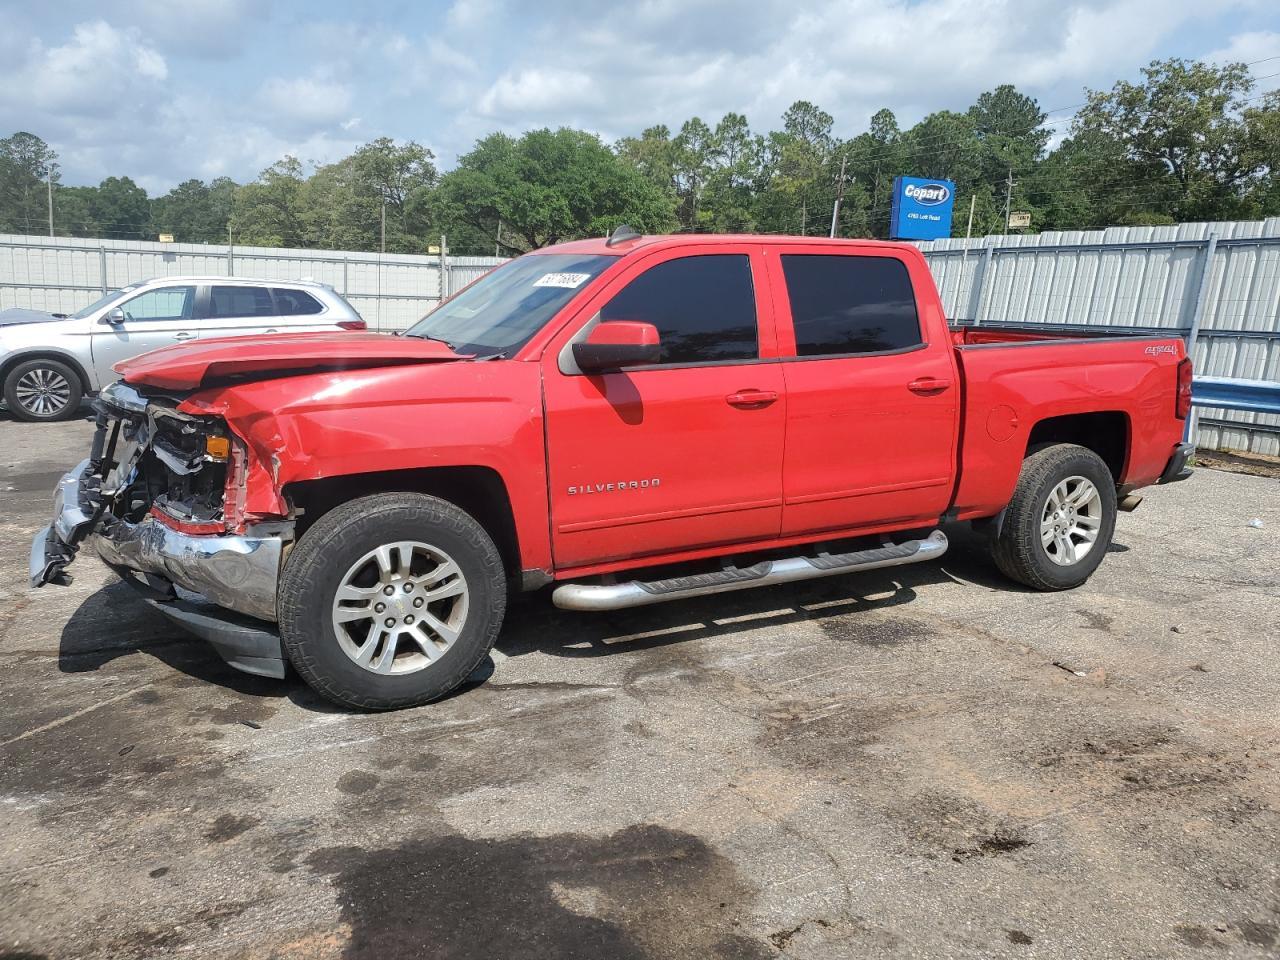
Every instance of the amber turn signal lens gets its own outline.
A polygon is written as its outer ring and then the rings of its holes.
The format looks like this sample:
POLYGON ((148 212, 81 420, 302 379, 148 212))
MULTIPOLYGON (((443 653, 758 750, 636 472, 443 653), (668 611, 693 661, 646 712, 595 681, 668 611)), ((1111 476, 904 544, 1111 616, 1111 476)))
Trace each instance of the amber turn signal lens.
POLYGON ((206 452, 213 460, 226 460, 230 452, 230 442, 228 438, 216 436, 210 436, 206 438, 206 452))

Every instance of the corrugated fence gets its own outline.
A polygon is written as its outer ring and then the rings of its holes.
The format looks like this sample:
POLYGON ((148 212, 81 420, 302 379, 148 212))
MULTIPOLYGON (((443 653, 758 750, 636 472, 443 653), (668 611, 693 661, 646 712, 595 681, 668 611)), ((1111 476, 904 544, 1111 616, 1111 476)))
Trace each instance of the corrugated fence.
MULTIPOLYGON (((985 322, 1049 323, 1158 328, 1188 337, 1199 375, 1280 382, 1280 217, 1263 221, 1206 223, 932 241, 919 244, 929 261, 950 317, 985 322)), ((54 238, 0 235, 0 308, 19 306, 61 312, 77 310, 110 289, 151 277, 169 275, 229 275, 275 279, 313 279, 330 284, 349 299, 376 330, 405 329, 441 298, 503 261, 495 258, 449 257, 442 275, 440 257, 295 249, 54 238)), ((1238 449, 1280 456, 1280 415, 1200 408, 1197 441, 1210 449, 1238 449)))
MULTIPOLYGON (((1156 227, 1121 227, 1098 231, 938 240, 918 244, 927 257, 950 317, 981 322, 1010 322, 1158 328, 1183 335, 1189 340, 1197 375, 1280 382, 1280 217, 1263 221, 1195 223, 1156 227)), ((1280 415, 1199 408, 1197 442, 1208 449, 1235 449, 1280 456, 1280 415)))
POLYGON ((344 295, 375 330, 402 330, 422 316, 444 294, 457 290, 503 260, 497 258, 448 257, 442 277, 440 256, 365 253, 288 248, 272 248, 0 235, 0 309, 17 306, 53 312, 74 312, 109 291, 133 282, 161 276, 230 276, 270 279, 310 279, 326 283, 344 295))

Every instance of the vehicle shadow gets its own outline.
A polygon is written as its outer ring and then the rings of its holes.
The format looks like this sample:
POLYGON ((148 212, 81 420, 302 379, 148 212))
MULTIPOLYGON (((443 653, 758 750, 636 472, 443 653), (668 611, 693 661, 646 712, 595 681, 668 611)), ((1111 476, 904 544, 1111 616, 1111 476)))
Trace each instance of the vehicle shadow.
MULTIPOLYGON (((517 597, 509 606, 505 624, 495 648, 500 655, 513 658, 536 653, 568 658, 589 658, 649 650, 737 632, 910 606, 922 586, 959 582, 970 589, 1023 593, 1034 592, 1004 578, 987 555, 985 536, 962 524, 946 529, 952 545, 942 560, 611 612, 588 613, 559 610, 552 605, 549 589, 517 597)), ((346 712, 316 695, 292 671, 285 680, 252 676, 230 668, 203 640, 188 635, 145 604, 130 585, 116 580, 90 596, 71 614, 61 633, 58 666, 63 673, 93 672, 121 657, 143 652, 183 675, 248 697, 285 698, 304 710, 322 713, 346 712)), ((446 700, 485 684, 496 671, 490 656, 446 700)), ((1122 552, 1129 548, 1113 543, 1111 551, 1122 552)))
MULTIPOLYGON (((97 416, 91 405, 92 397, 86 397, 81 402, 74 417, 70 418, 90 421, 97 416)), ((6 404, 0 404, 0 423, 26 423, 12 415, 6 404)), ((38 422, 35 426, 42 426, 38 422)))
POLYGON ((283 680, 247 674, 229 667, 205 641, 188 634, 146 604, 132 586, 118 580, 108 584, 84 600, 67 621, 60 635, 58 669, 64 673, 93 672, 120 658, 142 653, 152 657, 184 676, 220 687, 242 696, 269 698, 286 698, 307 709, 319 712, 335 712, 340 709, 318 697, 293 673, 283 680))

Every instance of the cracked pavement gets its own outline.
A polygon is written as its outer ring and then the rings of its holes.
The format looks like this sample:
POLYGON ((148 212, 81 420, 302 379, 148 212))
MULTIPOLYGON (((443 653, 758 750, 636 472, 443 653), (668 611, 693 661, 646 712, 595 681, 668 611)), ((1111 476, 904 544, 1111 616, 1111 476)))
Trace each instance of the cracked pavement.
POLYGON ((514 604, 494 655, 463 692, 426 708, 381 715, 343 713, 297 682, 243 677, 152 612, 93 558, 80 559, 70 588, 25 589, 27 551, 59 475, 85 455, 90 424, 23 425, 0 415, 0 810, 0 958, 637 957, 1275 957, 1280 949, 1280 657, 1280 480, 1200 470, 1190 482, 1148 491, 1138 512, 1120 515, 1113 551, 1088 585, 1066 594, 1032 594, 1004 582, 963 530, 941 562, 609 614, 560 613, 539 593, 514 604))

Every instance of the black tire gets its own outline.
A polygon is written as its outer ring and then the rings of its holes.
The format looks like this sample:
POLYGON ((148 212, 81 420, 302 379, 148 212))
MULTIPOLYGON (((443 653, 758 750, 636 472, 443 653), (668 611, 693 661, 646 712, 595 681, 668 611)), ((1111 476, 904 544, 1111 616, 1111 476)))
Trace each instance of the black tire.
POLYGON ((992 544, 992 556, 999 569, 1011 579, 1040 591, 1057 591, 1071 589, 1084 583, 1100 564, 1112 540, 1117 508, 1115 481, 1105 463, 1091 450, 1074 444, 1053 444, 1033 449, 1024 461, 1013 497, 1006 510, 1000 532, 992 544), (1078 561, 1067 565, 1055 563, 1042 541, 1041 526, 1050 494, 1063 480, 1080 476, 1090 481, 1098 491, 1101 507, 1100 524, 1095 541, 1078 561))
MULTIPOLYGON (((277 602, 280 632, 288 658, 305 681, 321 695, 341 705, 368 710, 390 710, 424 704, 444 696, 460 685, 487 656, 501 627, 507 602, 507 578, 499 551, 485 530, 468 514, 447 501, 413 492, 373 495, 344 504, 325 514, 304 534, 290 552, 281 577, 277 602), (333 617, 335 594, 352 566, 381 545, 413 540, 435 546, 455 562, 465 580, 467 609, 457 636, 438 659, 410 674, 379 674, 357 664, 340 643, 333 617)), ((412 656, 417 650, 409 640, 399 640, 412 656)))
POLYGON ((10 370, 4 382, 3 395, 9 411, 15 419, 28 422, 52 422, 69 420, 77 415, 83 395, 83 385, 79 375, 72 367, 60 361, 42 358, 20 362, 10 370), (56 390, 35 402, 28 396, 20 397, 19 388, 24 379, 34 377, 43 380, 56 390), (45 412, 36 408, 42 404, 55 403, 59 405, 45 412))

